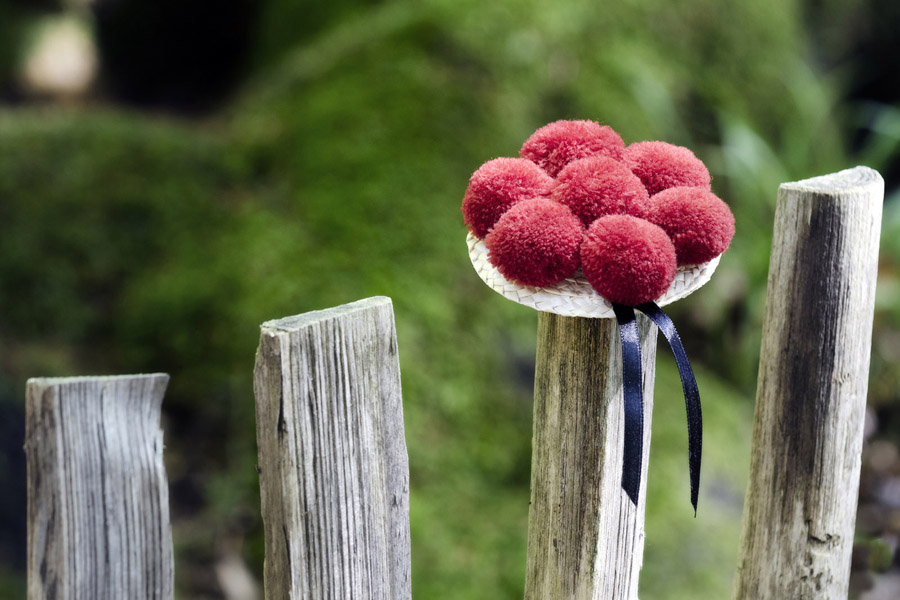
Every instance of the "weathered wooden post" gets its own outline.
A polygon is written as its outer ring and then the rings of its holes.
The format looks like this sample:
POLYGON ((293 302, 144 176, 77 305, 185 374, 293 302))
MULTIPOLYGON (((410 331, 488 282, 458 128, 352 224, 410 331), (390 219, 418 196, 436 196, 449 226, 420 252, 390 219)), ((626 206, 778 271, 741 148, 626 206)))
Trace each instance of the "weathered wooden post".
POLYGON ((644 404, 643 469, 638 506, 634 506, 622 489, 622 463, 624 422, 621 345, 616 320, 558 316, 551 313, 539 312, 535 392, 533 449, 525 600, 636 600, 644 543, 644 519, 657 329, 643 314, 638 316, 641 344, 644 404))
POLYGON ((391 300, 381 297, 264 323, 256 361, 255 386, 262 513, 266 535, 265 592, 267 599, 314 600, 318 599, 407 600, 411 597, 408 460, 404 435, 399 363, 391 300))
POLYGON ((163 440, 160 425, 160 407, 168 381, 165 374, 89 377, 30 379, 27 384, 26 417, 26 442, 28 489, 28 599, 83 600, 172 600, 174 573, 167 483, 163 461, 163 440))
POLYGON ((777 203, 758 381, 750 477, 744 512, 742 544, 734 595, 736 599, 781 599, 846 598, 848 589, 862 447, 884 183, 878 173, 863 166, 830 175, 781 185, 777 203))

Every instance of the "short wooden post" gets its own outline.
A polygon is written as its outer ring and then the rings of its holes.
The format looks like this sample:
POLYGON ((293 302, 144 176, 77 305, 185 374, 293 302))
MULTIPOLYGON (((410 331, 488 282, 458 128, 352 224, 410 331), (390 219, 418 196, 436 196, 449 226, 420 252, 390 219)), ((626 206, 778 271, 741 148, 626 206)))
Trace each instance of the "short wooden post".
POLYGON ((544 312, 539 313, 535 391, 533 450, 525 600, 636 600, 644 543, 644 517, 657 332, 656 327, 642 315, 638 315, 641 343, 645 411, 644 422, 643 471, 638 507, 634 506, 621 488, 624 420, 621 345, 616 320, 562 317, 544 312))
POLYGON ((884 184, 878 173, 863 166, 830 175, 782 185, 778 194, 758 381, 750 478, 744 511, 742 544, 734 595, 735 599, 843 598, 847 596, 859 480, 884 184))
POLYGON ((316 600, 320 599, 407 600, 411 597, 408 462, 404 433, 398 355, 391 300, 381 297, 264 323, 256 362, 255 385, 262 513, 266 535, 265 590, 266 599, 316 600))
POLYGON ((165 374, 34 379, 27 382, 26 417, 26 442, 28 490, 28 599, 85 600, 172 600, 174 572, 167 483, 163 461, 163 438, 160 426, 160 408, 169 377, 165 374))

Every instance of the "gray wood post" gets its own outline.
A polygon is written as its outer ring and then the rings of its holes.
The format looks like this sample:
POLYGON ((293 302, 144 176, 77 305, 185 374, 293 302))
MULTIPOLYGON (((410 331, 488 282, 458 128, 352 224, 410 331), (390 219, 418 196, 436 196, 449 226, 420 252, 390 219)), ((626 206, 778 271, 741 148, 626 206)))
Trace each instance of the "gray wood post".
POLYGON ((320 599, 409 600, 410 595, 409 473, 404 433, 398 356, 391 299, 379 297, 262 324, 256 364, 255 385, 262 513, 266 537, 265 590, 266 599, 316 600, 320 599))
POLYGON ((173 555, 168 500, 168 489, 163 462, 163 439, 159 424, 161 403, 169 378, 165 374, 127 376, 32 379, 27 382, 25 451, 27 455, 28 509, 28 600, 171 600, 173 596, 173 555))
POLYGON ((782 185, 778 195, 759 370, 750 475, 743 520, 742 544, 734 595, 736 599, 784 599, 843 598, 847 596, 859 480, 884 185, 878 173, 863 166, 830 175, 782 185))
POLYGON ((644 518, 654 380, 657 329, 644 315, 638 315, 641 343, 645 412, 642 475, 638 507, 634 506, 621 488, 624 419, 621 346, 616 320, 563 317, 543 312, 539 313, 535 389, 533 449, 525 600, 636 600, 644 543, 644 518))

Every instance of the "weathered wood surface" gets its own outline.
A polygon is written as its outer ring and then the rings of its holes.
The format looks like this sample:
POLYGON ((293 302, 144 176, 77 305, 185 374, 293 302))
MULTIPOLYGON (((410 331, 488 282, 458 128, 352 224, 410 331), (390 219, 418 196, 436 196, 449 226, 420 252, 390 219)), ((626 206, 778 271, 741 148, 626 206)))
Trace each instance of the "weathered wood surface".
POLYGON ((541 311, 539 315, 535 392, 533 449, 525 600, 636 600, 638 579, 643 557, 645 500, 650 437, 657 329, 644 315, 638 315, 641 344, 645 411, 642 474, 639 503, 636 508, 621 488, 624 420, 621 346, 616 320, 563 317, 541 311))
POLYGON ((28 492, 28 600, 172 600, 174 572, 167 483, 163 461, 163 436, 160 427, 160 408, 169 377, 163 374, 125 376, 30 379, 27 384, 26 415, 26 441, 28 492))
POLYGON ((266 533, 265 592, 267 599, 403 600, 411 597, 408 462, 404 433, 398 355, 391 300, 383 297, 263 323, 256 363, 255 385, 262 513, 266 533))
POLYGON ((876 171, 859 167, 827 176, 781 185, 777 203, 758 381, 750 477, 744 512, 741 552, 733 597, 740 599, 810 599, 847 597, 859 479, 884 183, 876 171))

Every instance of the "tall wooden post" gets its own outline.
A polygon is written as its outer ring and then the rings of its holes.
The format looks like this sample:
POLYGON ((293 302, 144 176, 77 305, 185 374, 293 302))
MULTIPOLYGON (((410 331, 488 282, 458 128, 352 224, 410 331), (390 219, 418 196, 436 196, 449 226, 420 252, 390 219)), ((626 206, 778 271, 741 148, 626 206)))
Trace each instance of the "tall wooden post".
POLYGON ((165 374, 108 377, 82 377, 28 380, 26 414, 26 444, 28 483, 28 600, 84 600, 172 600, 174 593, 174 570, 167 483, 163 462, 163 439, 159 424, 161 403, 169 378, 165 374))
POLYGON ((624 420, 621 346, 616 320, 567 317, 541 312, 539 316, 535 389, 533 451, 525 600, 635 600, 643 553, 646 479, 649 451, 657 329, 644 315, 638 315, 642 357, 644 405, 643 469, 639 504, 635 507, 621 488, 624 420))
POLYGON ((863 166, 830 175, 782 185, 778 195, 758 381, 750 477, 744 512, 742 544, 734 595, 736 599, 843 598, 847 596, 859 480, 884 184, 878 173, 863 166))
POLYGON ((256 363, 255 385, 262 513, 266 535, 265 592, 267 599, 317 600, 324 599, 407 600, 411 597, 408 462, 404 433, 398 355, 391 300, 383 297, 263 323, 256 363))

